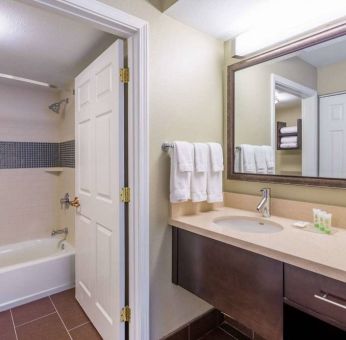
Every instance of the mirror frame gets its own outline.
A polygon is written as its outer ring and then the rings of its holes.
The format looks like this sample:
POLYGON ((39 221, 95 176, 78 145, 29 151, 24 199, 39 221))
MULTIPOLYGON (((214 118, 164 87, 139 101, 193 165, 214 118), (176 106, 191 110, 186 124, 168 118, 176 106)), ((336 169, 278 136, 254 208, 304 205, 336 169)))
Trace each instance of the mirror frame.
POLYGON ((346 179, 335 179, 331 178, 298 176, 274 175, 256 174, 238 173, 234 172, 234 134, 235 108, 234 104, 235 96, 235 72, 276 58, 281 57, 324 42, 346 35, 346 22, 334 27, 326 29, 275 49, 269 51, 241 61, 227 67, 227 180, 234 180, 260 182, 265 182, 301 185, 334 187, 341 188, 346 188, 346 179))

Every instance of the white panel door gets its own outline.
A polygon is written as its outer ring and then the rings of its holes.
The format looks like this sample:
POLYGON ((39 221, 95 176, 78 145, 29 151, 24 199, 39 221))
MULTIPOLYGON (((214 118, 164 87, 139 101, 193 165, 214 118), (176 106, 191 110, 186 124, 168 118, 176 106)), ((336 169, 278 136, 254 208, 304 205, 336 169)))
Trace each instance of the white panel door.
POLYGON ((340 94, 342 95, 337 95, 320 98, 320 171, 319 175, 322 177, 341 178, 346 178, 346 94, 340 94))
POLYGON ((120 192, 124 179, 124 137, 123 133, 124 125, 124 92, 123 85, 120 81, 120 70, 123 66, 123 42, 118 40, 93 62, 75 79, 76 100, 76 115, 75 119, 76 129, 76 194, 79 198, 80 204, 76 214, 76 297, 79 302, 101 335, 106 340, 119 340, 124 339, 124 325, 120 323, 120 311, 124 304, 124 214, 122 204, 120 200, 120 192))

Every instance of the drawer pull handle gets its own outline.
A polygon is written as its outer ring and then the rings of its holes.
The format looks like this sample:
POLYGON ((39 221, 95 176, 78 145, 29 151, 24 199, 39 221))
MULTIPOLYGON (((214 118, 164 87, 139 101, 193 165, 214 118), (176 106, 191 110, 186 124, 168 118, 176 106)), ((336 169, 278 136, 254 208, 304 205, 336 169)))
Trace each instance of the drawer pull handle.
POLYGON ((346 305, 338 303, 329 299, 328 298, 328 294, 323 292, 322 293, 323 295, 321 296, 317 294, 314 295, 314 297, 325 302, 333 305, 346 310, 346 305))

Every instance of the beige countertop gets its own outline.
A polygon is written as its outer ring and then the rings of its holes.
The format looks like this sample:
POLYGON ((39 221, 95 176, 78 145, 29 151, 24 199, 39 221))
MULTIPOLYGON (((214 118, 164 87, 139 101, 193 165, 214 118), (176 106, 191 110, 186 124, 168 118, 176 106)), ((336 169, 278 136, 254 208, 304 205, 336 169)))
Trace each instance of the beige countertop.
POLYGON ((227 216, 238 216, 261 217, 259 213, 244 210, 226 207, 219 207, 214 210, 205 212, 199 212, 195 214, 175 217, 170 219, 170 224, 176 227, 226 243, 238 247, 287 263, 345 282, 346 282, 346 229, 334 228, 335 233, 329 235, 311 232, 298 229, 292 226, 296 220, 273 216, 268 219, 283 226, 283 230, 275 233, 254 233, 237 231, 230 228, 213 223, 214 219, 227 216))

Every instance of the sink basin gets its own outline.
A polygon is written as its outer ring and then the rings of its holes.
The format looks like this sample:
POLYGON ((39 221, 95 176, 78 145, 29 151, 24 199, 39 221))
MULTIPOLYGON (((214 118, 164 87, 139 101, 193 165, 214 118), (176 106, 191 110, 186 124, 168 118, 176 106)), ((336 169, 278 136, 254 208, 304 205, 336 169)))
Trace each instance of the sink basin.
POLYGON ((253 217, 239 216, 227 216, 218 218, 213 221, 217 225, 233 229, 234 230, 242 232, 255 233, 274 233, 279 232, 284 229, 281 225, 271 221, 265 219, 253 217))

